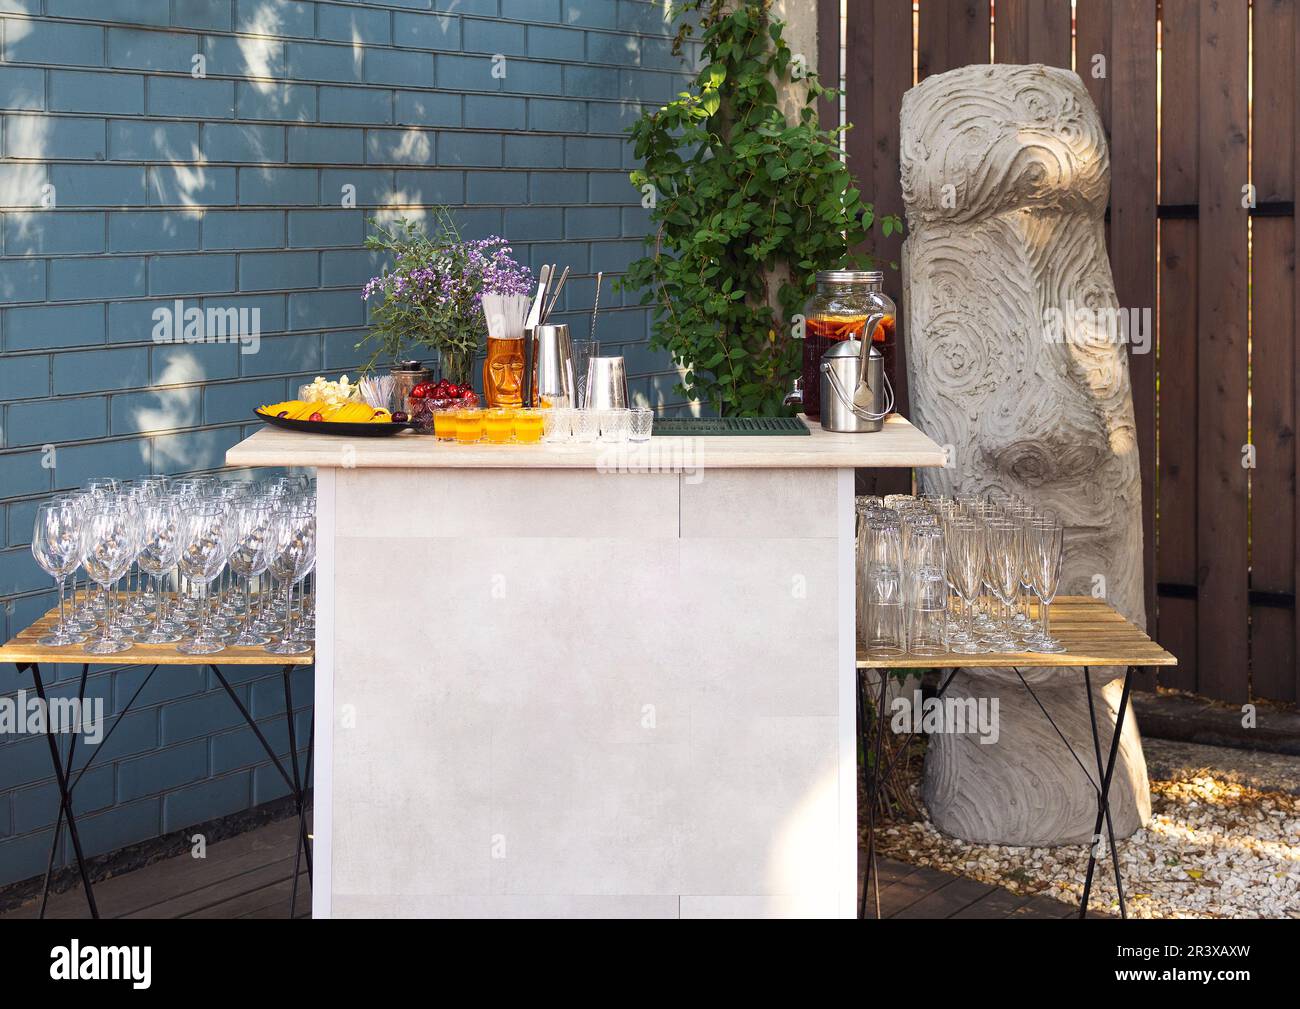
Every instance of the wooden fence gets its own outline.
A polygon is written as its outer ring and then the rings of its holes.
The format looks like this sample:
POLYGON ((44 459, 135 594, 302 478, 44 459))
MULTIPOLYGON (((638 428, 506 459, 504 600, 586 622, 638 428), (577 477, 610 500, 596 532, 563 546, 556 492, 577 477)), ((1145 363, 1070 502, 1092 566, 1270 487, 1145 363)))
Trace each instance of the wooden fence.
MULTIPOLYGON (((1296 534, 1297 395, 1295 178, 1300 159, 1300 106, 1296 95, 1300 40, 1297 0, 871 0, 849 0, 842 19, 840 0, 820 0, 820 67, 836 67, 843 46, 848 158, 863 193, 882 212, 903 213, 899 177, 899 112, 903 93, 920 78, 974 62, 1043 63, 1077 69, 1099 110, 1110 140, 1112 179, 1108 224, 1111 265, 1121 307, 1153 309, 1157 351, 1130 357, 1142 474, 1147 612, 1151 632, 1181 660, 1178 669, 1160 673, 1160 684, 1234 702, 1257 698, 1296 702, 1298 693, 1296 595, 1300 542, 1296 534)), ((897 262, 902 240, 877 236, 874 252, 897 262)), ((822 112, 838 122, 839 110, 827 102, 822 112)))

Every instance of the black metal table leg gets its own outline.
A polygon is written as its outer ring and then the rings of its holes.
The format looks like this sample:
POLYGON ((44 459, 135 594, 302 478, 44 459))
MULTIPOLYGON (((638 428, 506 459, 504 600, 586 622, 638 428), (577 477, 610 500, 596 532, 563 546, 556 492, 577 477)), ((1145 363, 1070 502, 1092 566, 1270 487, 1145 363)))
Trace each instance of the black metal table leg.
MULTIPOLYGON (((314 705, 309 721, 309 738, 307 750, 307 757, 303 780, 303 786, 304 808, 306 800, 306 793, 311 786, 312 776, 312 764, 314 753, 314 730, 315 714, 314 705)), ((309 882, 314 882, 312 874, 313 870, 313 860, 310 847, 311 835, 306 829, 304 820, 302 825, 303 845, 309 882)))
MULTIPOLYGON (((305 822, 306 778, 300 777, 293 714, 292 694, 290 676, 294 666, 282 666, 282 673, 292 774, 287 769, 227 679, 215 664, 209 664, 210 668, 273 763, 293 795, 298 820, 291 896, 290 918, 295 911, 299 869, 305 856, 309 880, 312 875, 312 857, 305 822)), ((311 733, 314 738, 314 713, 311 733)))
MULTIPOLYGON (((876 869, 875 830, 875 815, 883 777, 881 770, 884 723, 883 714, 888 690, 888 670, 879 668, 880 680, 879 696, 875 709, 876 727, 873 758, 867 767, 867 852, 865 862, 863 883, 859 906, 859 918, 865 918, 866 914, 869 889, 874 878, 875 885, 874 900, 876 918, 880 919, 880 896, 878 876, 876 869)), ((864 764, 867 756, 866 725, 864 673, 860 671, 858 675, 859 687, 860 727, 859 734, 864 740, 864 764)))
POLYGON ((305 778, 300 776, 299 769, 294 722, 294 712, 290 679, 293 666, 285 666, 282 671, 288 735, 289 739, 295 803, 298 820, 291 892, 290 919, 295 915, 301 855, 306 852, 310 880, 310 855, 305 826, 305 778))
MULTIPOLYGON (((46 913, 50 886, 64 820, 64 810, 62 804, 60 804, 51 841, 42 888, 42 895, 39 918, 43 919, 46 913)), ((83 663, 78 692, 78 711, 82 710, 81 706, 84 702, 89 663, 83 663)), ((65 767, 67 775, 70 779, 75 754, 76 734, 72 733, 70 738, 65 767)), ((78 777, 69 783, 69 792, 74 792, 78 777)))
POLYGON ((275 766, 289 788, 296 791, 295 783, 270 744, 233 688, 216 665, 210 663, 209 667, 224 688, 239 712, 275 766))
MULTIPOLYGON (((31 670, 36 690, 45 710, 45 732, 60 794, 60 809, 66 820, 85 894, 92 918, 98 919, 99 915, 83 853, 73 811, 71 790, 55 738, 49 714, 50 709, 38 662, 19 667, 20 672, 27 668, 31 670)), ((51 874, 47 872, 42 900, 41 915, 43 918, 51 874)), ((83 666, 82 683, 83 692, 86 672, 83 666)), ((55 829, 55 841, 57 845, 59 827, 55 829)), ((69 764, 70 769, 72 747, 70 743, 69 764)))
POLYGON ((1079 914, 1080 919, 1086 917, 1097 856, 1096 843, 1100 836, 1103 820, 1107 826, 1121 917, 1127 918, 1118 852, 1115 841, 1108 799, 1113 772, 1116 763, 1125 715, 1129 700, 1132 674, 1132 666, 1126 666, 1122 692, 1108 758, 1103 772, 1095 710, 1091 690, 1090 667, 1084 666, 1085 684, 1088 690, 1089 708, 1099 773, 1101 778, 1098 800, 1098 811, 1093 833, 1093 842, 1089 848, 1089 859, 1079 914))

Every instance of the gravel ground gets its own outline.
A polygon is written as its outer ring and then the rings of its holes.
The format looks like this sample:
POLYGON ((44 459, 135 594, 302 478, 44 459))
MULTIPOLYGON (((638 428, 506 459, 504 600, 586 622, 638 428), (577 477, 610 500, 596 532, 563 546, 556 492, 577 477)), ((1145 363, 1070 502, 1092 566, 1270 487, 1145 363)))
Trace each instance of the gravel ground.
MULTIPOLYGON (((1118 844, 1129 915, 1146 918, 1300 918, 1300 766, 1296 758, 1144 739, 1151 781, 1153 816, 1147 827, 1118 844)), ((947 871, 1023 893, 1039 894, 1078 904, 1088 853, 1083 846, 1035 848, 969 844, 942 834, 926 818, 916 822, 892 824, 879 833, 882 854, 909 863, 947 871)), ((1092 906, 1118 912, 1113 870, 1108 859, 1099 863, 1092 893, 1092 906)))

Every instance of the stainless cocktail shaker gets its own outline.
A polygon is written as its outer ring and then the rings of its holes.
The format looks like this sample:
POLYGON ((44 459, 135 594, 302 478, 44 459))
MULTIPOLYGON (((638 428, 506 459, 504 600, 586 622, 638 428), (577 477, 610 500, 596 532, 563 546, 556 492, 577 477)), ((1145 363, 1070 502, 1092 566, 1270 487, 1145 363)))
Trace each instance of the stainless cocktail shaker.
POLYGON ((528 406, 539 406, 542 400, 556 401, 558 397, 567 397, 567 405, 574 406, 576 389, 572 344, 568 326, 563 324, 535 326, 527 342, 530 347, 527 386, 529 393, 528 406))
POLYGON ((586 380, 586 400, 581 406, 588 410, 611 409, 620 409, 628 407, 628 396, 624 356, 617 356, 596 356, 589 359, 586 380))

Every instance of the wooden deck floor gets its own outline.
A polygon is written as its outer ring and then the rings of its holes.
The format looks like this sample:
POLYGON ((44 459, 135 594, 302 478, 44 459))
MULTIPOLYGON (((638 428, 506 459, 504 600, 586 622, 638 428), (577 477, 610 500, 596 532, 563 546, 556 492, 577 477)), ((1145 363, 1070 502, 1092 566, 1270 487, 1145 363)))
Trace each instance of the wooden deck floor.
MULTIPOLYGON (((296 819, 284 819, 208 846, 205 859, 195 859, 187 854, 162 860, 137 870, 97 882, 93 887, 101 916, 107 918, 288 918, 292 877, 296 819)), ((47 918, 86 918, 89 912, 80 885, 50 898, 47 918)), ((304 866, 300 871, 296 917, 310 916, 310 887, 304 866)), ((39 898, 0 915, 0 920, 35 918, 39 910, 39 898)))
MULTIPOLYGON (((1005 889, 923 867, 883 859, 878 861, 880 877, 880 910, 882 918, 917 919, 995 919, 1012 918, 1061 919, 1075 915, 1078 908, 1047 897, 1019 895, 1005 889)), ((869 901, 869 912, 874 918, 874 901, 869 901)), ((1091 911, 1089 916, 1108 917, 1091 911)))
MULTIPOLYGON (((198 860, 184 854, 96 883, 95 894, 102 917, 191 918, 289 918, 295 820, 281 820, 209 846, 206 859, 198 860)), ((882 859, 880 865, 882 916, 889 918, 1066 918, 1074 912, 1069 905, 1044 897, 1023 897, 999 888, 928 869, 882 859)), ((80 886, 50 898, 48 918, 86 918, 87 908, 80 886)), ((310 915, 310 885, 304 868, 300 871, 296 918, 310 915)), ((37 917, 39 904, 34 900, 0 915, 2 921, 37 917)))

